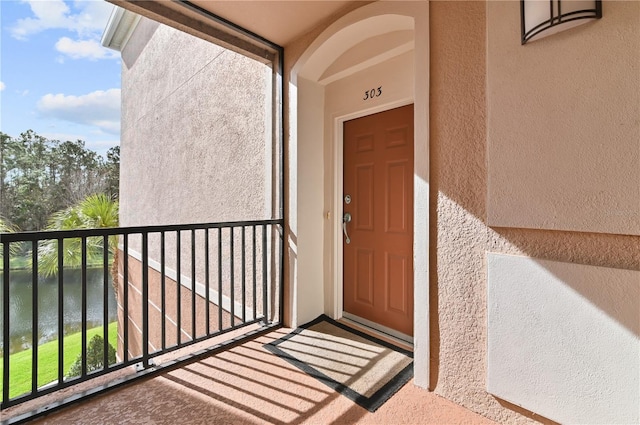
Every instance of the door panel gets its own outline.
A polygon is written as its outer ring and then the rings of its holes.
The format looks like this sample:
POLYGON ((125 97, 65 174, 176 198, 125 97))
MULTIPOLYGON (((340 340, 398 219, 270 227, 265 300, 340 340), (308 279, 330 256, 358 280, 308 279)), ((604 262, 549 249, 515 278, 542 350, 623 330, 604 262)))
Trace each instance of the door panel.
POLYGON ((386 196, 385 209, 385 228, 386 232, 405 233, 408 231, 407 224, 407 219, 408 209, 406 196, 408 188, 406 179, 409 165, 407 161, 397 161, 395 162, 387 162, 385 192, 386 196))
POLYGON ((354 214, 359 218, 353 222, 356 225, 358 230, 373 230, 374 226, 374 199, 373 195, 374 191, 374 163, 356 165, 356 174, 354 195, 358 199, 357 208, 354 214))
POLYGON ((343 205, 344 212, 352 214, 352 221, 346 225, 352 243, 344 243, 343 287, 344 311, 409 335, 413 335, 413 104, 344 123, 344 178, 343 195, 351 195, 351 202, 343 205))
POLYGON ((406 282, 409 262, 407 257, 402 255, 395 255, 387 253, 387 266, 386 283, 385 281, 387 292, 387 310, 393 310, 401 314, 407 310, 407 302, 409 301, 405 292, 407 286, 406 282), (393 282, 402 282, 399 284, 393 285, 393 282), (395 288, 395 290, 391 290, 390 288, 395 288))
POLYGON ((362 249, 357 249, 357 259, 356 263, 357 267, 356 284, 356 298, 357 302, 373 307, 374 281, 374 254, 372 250, 362 249))

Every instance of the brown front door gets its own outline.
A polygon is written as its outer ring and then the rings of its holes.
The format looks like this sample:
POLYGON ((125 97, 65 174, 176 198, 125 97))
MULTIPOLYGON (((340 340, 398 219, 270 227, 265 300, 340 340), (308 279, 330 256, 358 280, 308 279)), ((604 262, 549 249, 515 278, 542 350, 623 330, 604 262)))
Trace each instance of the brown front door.
POLYGON ((413 104, 350 121, 344 123, 344 162, 343 211, 351 215, 351 221, 345 224, 350 243, 344 238, 343 289, 344 311, 411 336, 413 335, 413 104))

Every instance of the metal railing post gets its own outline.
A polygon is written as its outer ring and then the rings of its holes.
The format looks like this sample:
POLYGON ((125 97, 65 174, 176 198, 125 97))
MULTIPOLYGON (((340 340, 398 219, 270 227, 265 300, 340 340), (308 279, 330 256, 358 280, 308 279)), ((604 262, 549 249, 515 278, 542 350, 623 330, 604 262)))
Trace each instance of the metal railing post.
POLYGON ((39 328, 38 311, 39 307, 38 286, 38 241, 32 241, 32 366, 31 370, 32 374, 31 389, 32 394, 37 393, 38 383, 38 356, 39 328))
POLYGON ((163 230, 161 233, 161 249, 160 253, 161 263, 161 271, 160 269, 161 277, 161 341, 161 345, 163 352, 166 348, 166 281, 166 272, 165 233, 163 230))
POLYGON ((57 269, 58 277, 57 281, 58 285, 58 385, 62 384, 64 380, 64 238, 57 238, 57 269))
POLYGON ((108 352, 109 354, 109 334, 108 330, 109 322, 108 313, 109 299, 108 295, 109 275, 109 236, 105 235, 103 237, 103 259, 102 257, 103 265, 103 309, 103 369, 107 369, 109 365, 108 352))
POLYGON ((149 265, 148 238, 148 233, 143 231, 142 236, 142 322, 142 363, 144 368, 149 368, 149 294, 148 283, 149 273, 148 269, 149 265))
POLYGON ((245 242, 246 237, 246 233, 245 226, 242 226, 242 230, 241 234, 242 240, 241 246, 242 254, 241 258, 242 260, 241 274, 242 274, 241 288, 242 294, 242 311, 241 316, 243 324, 246 321, 246 240, 245 242))
POLYGON ((206 314, 205 319, 205 326, 206 330, 205 335, 210 335, 210 269, 209 246, 209 229, 205 227, 204 231, 205 245, 204 247, 205 253, 205 310, 206 314))
POLYGON ((87 374, 87 297, 87 237, 83 236, 81 239, 81 265, 82 305, 81 316, 82 314, 81 347, 82 362, 81 375, 84 378, 87 374))
POLYGON ((232 328, 235 324, 235 298, 234 296, 235 282, 234 275, 235 277, 234 250, 234 228, 230 226, 230 289, 230 318, 232 328))
POLYGON ((263 306, 264 324, 268 325, 269 322, 268 317, 268 279, 267 256, 267 225, 263 223, 262 228, 262 246, 263 250, 262 254, 263 292, 263 306))
POLYGON ((123 360, 126 364, 129 359, 129 341, 128 334, 129 336, 128 301, 128 294, 129 278, 128 274, 129 250, 128 246, 129 242, 128 238, 129 234, 124 234, 123 237, 123 289, 122 299, 123 307, 123 321, 122 319, 123 327, 122 331, 123 337, 123 360))
POLYGON ((3 350, 3 373, 2 380, 3 384, 2 395, 2 407, 4 408, 9 401, 10 379, 10 364, 9 360, 10 356, 10 319, 9 314, 10 302, 10 243, 4 241, 3 246, 3 350))
POLYGON ((194 228, 191 231, 191 334, 192 332, 191 339, 195 340, 197 336, 196 333, 196 233, 194 228))

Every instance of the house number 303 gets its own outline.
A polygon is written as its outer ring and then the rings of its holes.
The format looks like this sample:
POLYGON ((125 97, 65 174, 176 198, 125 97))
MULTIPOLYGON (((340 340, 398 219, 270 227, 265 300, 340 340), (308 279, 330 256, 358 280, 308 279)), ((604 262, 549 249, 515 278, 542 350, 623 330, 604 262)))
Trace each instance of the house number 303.
POLYGON ((382 86, 364 92, 364 95, 363 100, 369 100, 373 99, 382 95, 382 86))

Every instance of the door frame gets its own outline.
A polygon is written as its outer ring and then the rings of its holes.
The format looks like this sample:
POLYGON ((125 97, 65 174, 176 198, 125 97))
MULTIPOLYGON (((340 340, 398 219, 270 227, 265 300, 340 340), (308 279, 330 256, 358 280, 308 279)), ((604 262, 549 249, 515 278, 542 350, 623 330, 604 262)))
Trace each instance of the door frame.
MULTIPOLYGON (((332 250, 333 274, 332 278, 334 293, 333 307, 334 305, 333 317, 337 320, 344 317, 343 280, 344 260, 342 218, 344 213, 343 205, 344 141, 344 123, 347 121, 394 109, 414 103, 414 99, 411 97, 398 99, 378 106, 335 117, 333 121, 333 181, 334 185, 332 189, 335 215, 332 220, 334 237, 332 250)), ((414 138, 413 142, 415 154, 415 110, 414 113, 414 138)), ((415 236, 415 216, 413 230, 415 236)), ((414 296, 411 297, 415 305, 414 296)), ((415 212, 415 199, 413 207, 415 212)))

